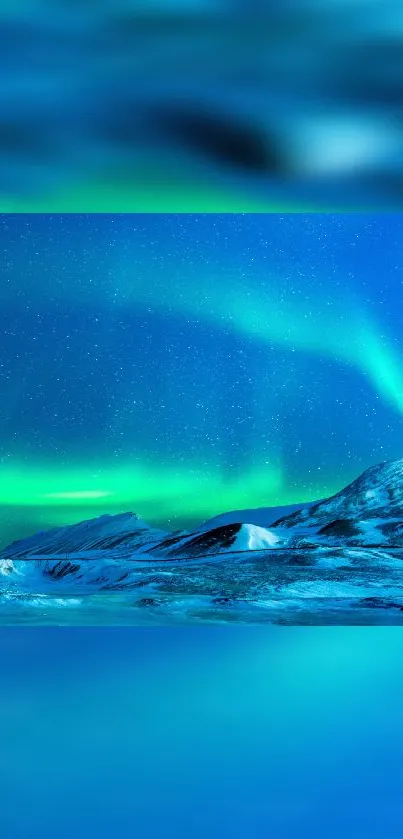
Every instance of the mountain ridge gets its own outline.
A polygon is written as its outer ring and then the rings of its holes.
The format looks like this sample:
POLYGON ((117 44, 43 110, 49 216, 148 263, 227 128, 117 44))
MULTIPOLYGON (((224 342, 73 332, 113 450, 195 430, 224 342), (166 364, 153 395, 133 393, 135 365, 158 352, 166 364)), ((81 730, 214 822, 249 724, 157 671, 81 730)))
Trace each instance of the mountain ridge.
MULTIPOLYGON (((135 513, 106 514, 75 524, 51 529, 14 542, 0 553, 2 560, 78 558, 83 559, 140 559, 145 561, 203 556, 225 553, 319 547, 327 545, 352 546, 403 546, 403 458, 392 461, 385 461, 366 470, 338 493, 321 501, 292 506, 297 508, 290 512, 289 507, 259 508, 254 519, 259 519, 259 510, 266 521, 270 520, 270 512, 287 509, 288 514, 276 519, 269 528, 247 521, 232 521, 237 511, 222 514, 189 532, 171 533, 151 527, 135 513)), ((248 514, 252 511, 239 511, 248 514)))

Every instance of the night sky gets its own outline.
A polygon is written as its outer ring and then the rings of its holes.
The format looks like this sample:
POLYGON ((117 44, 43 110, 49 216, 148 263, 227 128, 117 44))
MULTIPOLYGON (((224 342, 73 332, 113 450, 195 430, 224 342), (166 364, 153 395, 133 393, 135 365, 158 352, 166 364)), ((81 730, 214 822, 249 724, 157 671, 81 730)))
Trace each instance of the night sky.
POLYGON ((50 526, 77 521, 105 512, 135 511, 151 523, 175 529, 189 526, 224 510, 312 500, 335 492, 373 463, 403 456, 403 338, 402 333, 403 215, 204 215, 4 215, 0 217, 0 542, 4 542, 50 526))

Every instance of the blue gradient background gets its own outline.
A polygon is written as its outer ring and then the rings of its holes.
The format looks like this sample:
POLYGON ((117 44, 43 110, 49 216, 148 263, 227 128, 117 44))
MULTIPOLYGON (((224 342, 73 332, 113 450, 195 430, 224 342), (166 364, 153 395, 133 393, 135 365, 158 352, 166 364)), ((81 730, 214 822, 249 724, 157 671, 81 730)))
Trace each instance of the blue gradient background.
POLYGON ((381 837, 400 839, 402 818, 402 633, 396 629, 242 629, 230 628, 177 629, 33 630, 2 629, 0 633, 0 834, 3 839, 79 839, 83 837, 156 839, 160 837, 312 837, 381 837))

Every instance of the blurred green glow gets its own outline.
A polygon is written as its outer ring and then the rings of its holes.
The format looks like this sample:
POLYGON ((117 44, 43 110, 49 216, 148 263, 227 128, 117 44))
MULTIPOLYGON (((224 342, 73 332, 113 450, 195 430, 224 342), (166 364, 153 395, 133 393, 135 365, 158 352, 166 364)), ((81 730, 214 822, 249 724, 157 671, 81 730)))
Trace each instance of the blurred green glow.
POLYGON ((138 182, 128 179, 113 183, 99 181, 79 184, 56 192, 34 197, 14 197, 0 196, 0 212, 5 213, 121 213, 192 213, 253 212, 257 213, 274 212, 307 212, 306 206, 290 206, 290 202, 263 201, 250 195, 248 191, 209 186, 201 182, 188 183, 187 181, 170 183, 163 174, 158 181, 152 172, 149 181, 145 181, 143 172, 138 182))

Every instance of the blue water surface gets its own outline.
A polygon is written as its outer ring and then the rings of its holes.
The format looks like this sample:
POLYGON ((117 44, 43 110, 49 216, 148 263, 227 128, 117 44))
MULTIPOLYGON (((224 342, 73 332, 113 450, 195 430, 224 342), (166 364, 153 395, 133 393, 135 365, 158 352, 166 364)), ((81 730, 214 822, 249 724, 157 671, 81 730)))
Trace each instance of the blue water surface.
POLYGON ((403 742, 401 703, 403 681, 402 634, 398 628, 270 628, 220 627, 172 628, 1 628, 0 638, 0 839, 151 839, 187 837, 272 837, 276 839, 362 837, 401 838, 403 769, 401 757, 403 742))

